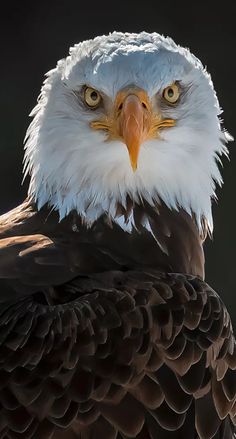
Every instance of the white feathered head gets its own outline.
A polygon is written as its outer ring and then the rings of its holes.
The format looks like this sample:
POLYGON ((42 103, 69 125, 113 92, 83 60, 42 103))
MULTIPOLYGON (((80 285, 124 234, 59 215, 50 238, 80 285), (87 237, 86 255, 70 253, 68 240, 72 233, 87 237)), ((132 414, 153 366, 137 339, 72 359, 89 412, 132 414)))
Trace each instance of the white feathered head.
POLYGON ((103 36, 75 45, 67 58, 59 61, 56 68, 48 73, 37 105, 32 113, 34 117, 26 135, 25 173, 31 176, 29 194, 38 204, 39 208, 46 203, 59 211, 61 219, 75 208, 89 226, 104 212, 116 221, 116 206, 118 202, 125 207, 127 195, 137 202, 144 199, 151 204, 163 200, 170 209, 184 208, 187 212, 194 215, 201 228, 202 217, 207 221, 209 229, 212 230, 211 198, 215 195, 215 183, 222 183, 217 164, 219 156, 226 151, 225 142, 231 138, 221 127, 219 120, 220 108, 210 77, 199 60, 186 49, 177 45, 170 39, 155 33, 128 34, 115 32, 107 36, 103 36))

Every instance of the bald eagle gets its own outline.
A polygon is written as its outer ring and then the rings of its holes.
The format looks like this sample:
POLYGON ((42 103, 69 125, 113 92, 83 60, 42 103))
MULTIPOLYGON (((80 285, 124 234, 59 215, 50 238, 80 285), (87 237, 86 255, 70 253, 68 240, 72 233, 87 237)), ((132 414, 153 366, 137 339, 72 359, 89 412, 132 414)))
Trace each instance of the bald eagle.
POLYGON ((221 299, 204 280, 204 264, 203 241, 213 229, 212 206, 216 185, 222 182, 218 164, 220 156, 227 153, 226 143, 231 138, 219 122, 220 109, 210 76, 196 57, 170 39, 155 33, 128 34, 116 32, 74 45, 69 55, 47 74, 37 105, 32 112, 33 120, 26 134, 24 172, 30 176, 28 197, 22 204, 0 218, 0 435, 2 439, 212 439, 230 439, 234 437, 236 420, 236 347, 230 317, 221 299))

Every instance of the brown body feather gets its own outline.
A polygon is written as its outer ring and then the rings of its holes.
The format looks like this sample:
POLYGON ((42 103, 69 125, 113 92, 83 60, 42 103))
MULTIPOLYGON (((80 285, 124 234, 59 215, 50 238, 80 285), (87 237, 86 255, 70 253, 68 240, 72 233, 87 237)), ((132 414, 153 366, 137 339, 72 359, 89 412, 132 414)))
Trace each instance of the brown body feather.
POLYGON ((220 298, 204 281, 204 259, 201 239, 194 221, 183 211, 171 211, 164 205, 154 208, 147 205, 133 206, 136 230, 129 234, 113 224, 104 216, 88 230, 74 212, 59 223, 57 213, 44 208, 40 212, 27 201, 0 219, 0 389, 0 437, 6 439, 14 438, 35 439, 124 439, 128 438, 149 439, 233 439, 236 416, 236 348, 229 315, 220 298), (152 233, 143 226, 148 219, 152 233))

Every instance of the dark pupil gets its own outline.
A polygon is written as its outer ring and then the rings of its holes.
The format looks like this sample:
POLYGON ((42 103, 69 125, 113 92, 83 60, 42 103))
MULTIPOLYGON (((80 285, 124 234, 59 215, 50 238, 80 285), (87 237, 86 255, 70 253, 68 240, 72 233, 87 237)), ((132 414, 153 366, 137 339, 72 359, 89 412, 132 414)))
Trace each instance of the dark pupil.
POLYGON ((168 95, 171 99, 174 95, 174 91, 171 87, 169 90, 168 88, 168 95))
POLYGON ((93 101, 96 101, 98 97, 97 93, 94 91, 93 91, 90 96, 93 101))

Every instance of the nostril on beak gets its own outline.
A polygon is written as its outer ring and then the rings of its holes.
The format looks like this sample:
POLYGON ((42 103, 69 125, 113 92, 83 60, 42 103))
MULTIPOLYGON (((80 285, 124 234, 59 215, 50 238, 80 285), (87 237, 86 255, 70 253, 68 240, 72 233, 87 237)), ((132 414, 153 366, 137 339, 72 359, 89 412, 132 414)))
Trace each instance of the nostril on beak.
POLYGON ((142 107, 146 109, 147 109, 147 106, 145 102, 142 102, 142 107))

